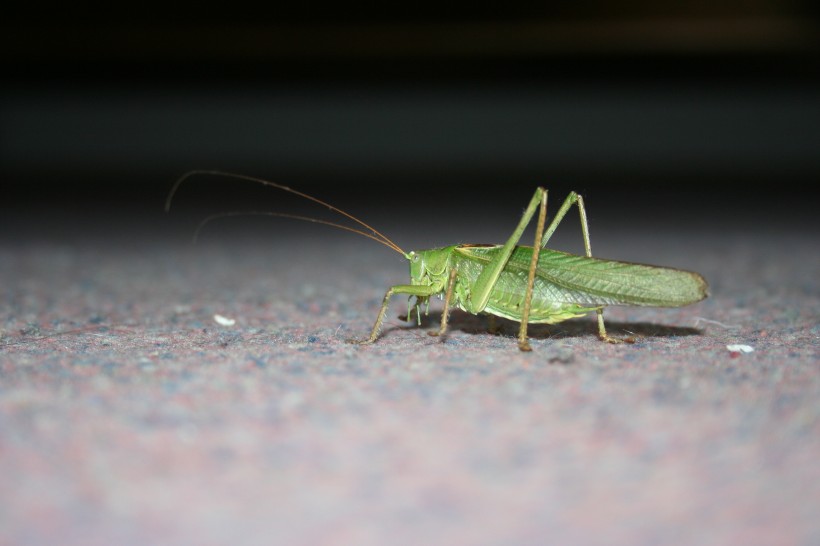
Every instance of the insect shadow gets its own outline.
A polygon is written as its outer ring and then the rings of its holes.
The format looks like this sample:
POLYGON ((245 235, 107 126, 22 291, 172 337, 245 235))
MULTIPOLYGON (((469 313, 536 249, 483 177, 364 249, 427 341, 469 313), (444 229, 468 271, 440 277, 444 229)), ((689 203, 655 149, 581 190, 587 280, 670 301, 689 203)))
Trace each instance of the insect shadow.
MULTIPOLYGON (((452 329, 475 335, 500 335, 512 337, 516 335, 518 323, 506 319, 484 315, 475 315, 455 310, 451 315, 450 324, 452 329)), ((673 326, 649 322, 613 322, 608 323, 615 329, 632 335, 639 338, 655 338, 691 336, 702 335, 703 331, 695 327, 673 326)), ((597 325, 594 320, 578 320, 565 321, 557 324, 530 324, 530 337, 537 339, 571 338, 595 335, 597 331, 597 325)), ((441 319, 441 311, 432 311, 422 317, 422 327, 434 327, 441 319)), ((399 315, 399 320, 405 320, 407 316, 399 315)), ((411 325, 415 328, 415 316, 411 325)), ((405 326, 399 326, 394 329, 403 329, 405 326)), ((385 328, 386 332, 394 328, 385 328)))

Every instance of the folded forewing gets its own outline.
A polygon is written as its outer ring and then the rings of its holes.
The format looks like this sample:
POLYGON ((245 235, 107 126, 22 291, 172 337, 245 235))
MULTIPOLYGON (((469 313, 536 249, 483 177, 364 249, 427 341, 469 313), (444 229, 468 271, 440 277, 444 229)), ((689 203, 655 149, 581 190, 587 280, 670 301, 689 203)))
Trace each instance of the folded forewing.
MULTIPOLYGON (((701 300, 707 295, 707 284, 698 273, 669 268, 579 256, 549 249, 541 249, 536 273, 538 280, 552 286, 542 286, 551 292, 555 300, 588 305, 610 305, 681 306, 701 300)), ((532 247, 517 247, 504 269, 510 273, 528 271, 532 254, 532 247)), ((492 259, 497 247, 468 246, 459 248, 460 253, 480 262, 488 262, 492 259)))

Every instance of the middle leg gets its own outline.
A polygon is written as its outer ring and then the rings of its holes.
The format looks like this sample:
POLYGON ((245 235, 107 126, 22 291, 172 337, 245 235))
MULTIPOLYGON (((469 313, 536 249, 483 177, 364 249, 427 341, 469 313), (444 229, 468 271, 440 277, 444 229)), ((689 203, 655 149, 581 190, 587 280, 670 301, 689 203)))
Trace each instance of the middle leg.
POLYGON ((437 332, 433 331, 428 332, 428 335, 433 336, 443 336, 447 330, 450 304, 452 300, 452 296, 457 274, 457 268, 453 267, 451 270, 445 295, 444 306, 442 313, 441 323, 440 328, 437 332))

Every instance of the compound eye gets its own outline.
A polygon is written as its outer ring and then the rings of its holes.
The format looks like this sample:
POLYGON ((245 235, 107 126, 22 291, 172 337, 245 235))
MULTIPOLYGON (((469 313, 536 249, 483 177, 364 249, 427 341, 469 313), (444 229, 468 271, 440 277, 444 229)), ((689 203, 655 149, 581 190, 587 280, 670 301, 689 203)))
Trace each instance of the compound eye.
POLYGON ((415 252, 411 252, 411 259, 413 263, 417 263, 419 261, 420 257, 419 255, 414 253, 415 252))

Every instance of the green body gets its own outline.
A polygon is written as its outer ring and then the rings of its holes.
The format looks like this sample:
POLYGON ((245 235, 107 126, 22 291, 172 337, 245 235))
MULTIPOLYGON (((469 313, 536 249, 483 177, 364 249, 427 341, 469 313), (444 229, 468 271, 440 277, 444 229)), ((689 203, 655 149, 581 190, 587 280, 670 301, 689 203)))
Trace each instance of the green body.
POLYGON ((361 343, 372 343, 377 339, 392 294, 405 294, 416 297, 416 311, 434 295, 444 295, 444 308, 440 330, 432 336, 446 333, 449 309, 452 304, 472 314, 485 313, 520 322, 519 347, 524 351, 530 351, 526 327, 530 323, 555 323, 594 312, 598 314, 598 335, 605 342, 619 343, 625 340, 607 335, 603 319, 603 307, 611 305, 678 307, 699 301, 707 296, 708 285, 700 274, 670 268, 600 259, 592 257, 585 209, 582 198, 574 192, 570 193, 549 225, 545 226, 547 193, 544 188, 538 188, 512 234, 503 245, 458 245, 404 254, 410 263, 411 284, 393 286, 386 293, 370 337, 361 343), (547 249, 546 244, 569 209, 574 205, 578 206, 586 255, 580 256, 547 249), (517 243, 537 210, 539 210, 534 246, 522 246, 517 243))
MULTIPOLYGON (((552 324, 568 319, 582 316, 608 305, 628 305, 673 307, 686 305, 703 299, 706 294, 706 283, 699 274, 675 269, 579 256, 549 249, 542 249, 539 254, 532 291, 530 312, 528 322, 552 324)), ((437 294, 444 294, 451 270, 456 269, 452 303, 464 311, 473 313, 482 312, 517 321, 521 321, 527 280, 533 252, 532 247, 516 246, 491 289, 485 306, 481 309, 473 303, 472 291, 483 271, 496 260, 502 249, 502 245, 458 245, 415 252, 410 264, 411 285, 428 286, 437 294)))

